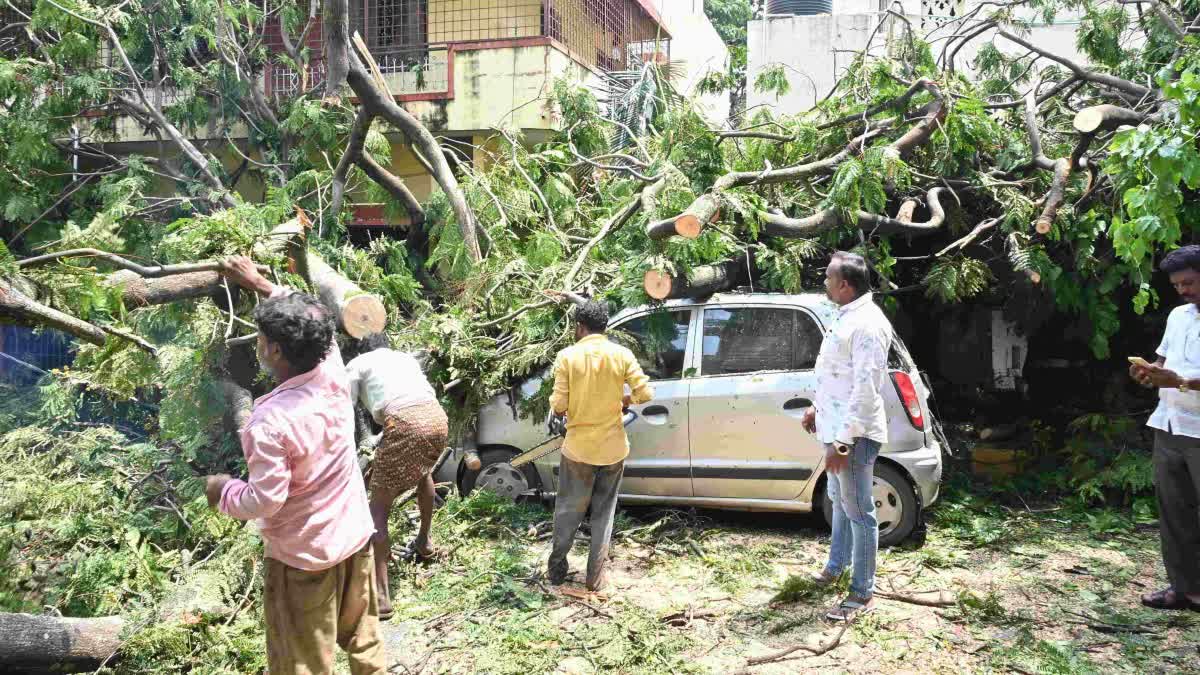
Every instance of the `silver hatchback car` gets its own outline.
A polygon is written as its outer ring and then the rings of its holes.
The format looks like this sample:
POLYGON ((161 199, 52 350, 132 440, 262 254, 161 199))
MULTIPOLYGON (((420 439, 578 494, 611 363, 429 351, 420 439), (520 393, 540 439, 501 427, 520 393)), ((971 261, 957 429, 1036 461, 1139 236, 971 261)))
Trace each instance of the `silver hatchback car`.
MULTIPOLYGON (((610 321, 609 337, 631 349, 652 381, 654 400, 633 408, 638 417, 626 427, 631 447, 620 492, 621 503, 707 507, 738 510, 808 512, 818 504, 828 520, 832 512, 825 494, 824 451, 818 440, 802 428, 802 415, 815 396, 815 363, 825 331, 831 326, 838 309, 821 294, 724 293, 699 301, 682 300, 622 311, 610 321)), ((889 356, 890 387, 886 389, 889 441, 882 449, 875 471, 874 491, 882 546, 905 540, 919 524, 922 509, 937 500, 942 470, 942 450, 927 401, 930 392, 898 337, 889 356)), ((464 467, 461 448, 444 465, 439 480, 454 480, 465 495, 476 487, 514 496, 533 490, 552 492, 557 489, 558 451, 517 469, 509 463, 517 454, 550 440, 544 419, 520 418, 517 397, 534 397, 542 387, 546 372, 523 383, 516 393, 497 396, 478 412, 477 442, 481 468, 473 472, 464 467)))

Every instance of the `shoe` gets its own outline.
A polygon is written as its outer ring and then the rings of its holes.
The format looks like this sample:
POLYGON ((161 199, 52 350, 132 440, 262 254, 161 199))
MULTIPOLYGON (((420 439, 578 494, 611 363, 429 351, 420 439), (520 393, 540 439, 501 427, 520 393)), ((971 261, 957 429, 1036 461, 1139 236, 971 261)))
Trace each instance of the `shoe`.
POLYGON ((1193 602, 1186 595, 1171 588, 1156 592, 1145 594, 1140 598, 1143 605, 1154 609, 1167 610, 1189 610, 1195 612, 1200 612, 1200 603, 1193 602))
POLYGON ((874 611, 876 605, 873 597, 866 598, 850 595, 837 607, 828 612, 826 616, 829 620, 836 622, 849 622, 854 620, 860 616, 874 611))

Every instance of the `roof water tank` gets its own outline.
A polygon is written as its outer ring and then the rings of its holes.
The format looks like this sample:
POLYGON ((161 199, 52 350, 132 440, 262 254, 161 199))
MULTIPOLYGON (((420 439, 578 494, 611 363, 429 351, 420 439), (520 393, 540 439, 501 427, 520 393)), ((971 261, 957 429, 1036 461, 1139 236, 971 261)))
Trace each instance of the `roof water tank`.
POLYGON ((767 0, 767 15, 809 15, 828 14, 832 13, 832 0, 767 0))

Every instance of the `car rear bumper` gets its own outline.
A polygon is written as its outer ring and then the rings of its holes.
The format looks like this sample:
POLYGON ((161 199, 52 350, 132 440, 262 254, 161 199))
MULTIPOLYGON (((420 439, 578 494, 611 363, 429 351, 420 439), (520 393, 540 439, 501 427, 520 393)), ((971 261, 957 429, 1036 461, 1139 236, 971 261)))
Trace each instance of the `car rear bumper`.
POLYGON ((886 453, 882 456, 899 464, 905 469, 915 482, 923 507, 927 507, 935 503, 939 496, 942 473, 942 453, 940 445, 937 441, 932 441, 929 445, 915 450, 890 453, 886 453))

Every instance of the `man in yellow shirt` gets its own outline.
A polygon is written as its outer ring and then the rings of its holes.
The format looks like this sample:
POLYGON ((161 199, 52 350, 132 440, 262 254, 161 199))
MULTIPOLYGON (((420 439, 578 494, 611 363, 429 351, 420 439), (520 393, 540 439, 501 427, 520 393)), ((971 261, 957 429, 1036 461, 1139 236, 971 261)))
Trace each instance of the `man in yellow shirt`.
POLYGON ((591 540, 586 581, 589 590, 596 591, 602 589, 623 466, 629 447, 622 420, 622 410, 632 404, 648 402, 654 394, 648 378, 630 350, 610 342, 605 335, 608 322, 608 311, 603 301, 591 300, 578 306, 574 312, 576 344, 561 351, 557 356, 554 368, 554 388, 550 403, 554 413, 567 416, 567 433, 562 448, 554 522, 553 546, 548 565, 548 578, 553 585, 563 584, 568 572, 567 556, 586 511, 591 507, 591 540), (624 392, 625 384, 630 387, 631 395, 624 392))

